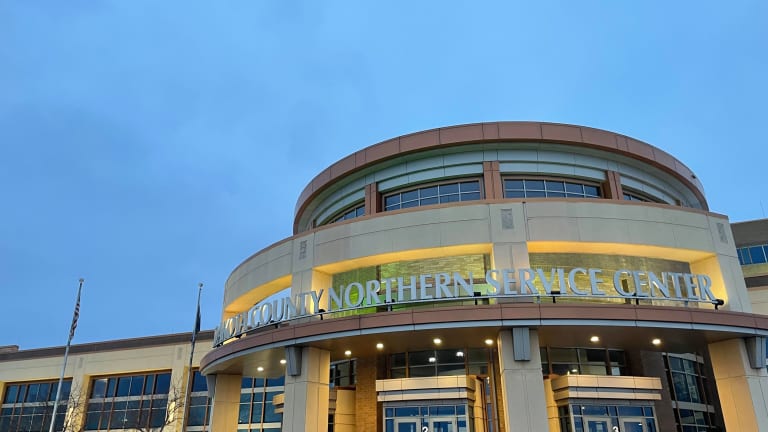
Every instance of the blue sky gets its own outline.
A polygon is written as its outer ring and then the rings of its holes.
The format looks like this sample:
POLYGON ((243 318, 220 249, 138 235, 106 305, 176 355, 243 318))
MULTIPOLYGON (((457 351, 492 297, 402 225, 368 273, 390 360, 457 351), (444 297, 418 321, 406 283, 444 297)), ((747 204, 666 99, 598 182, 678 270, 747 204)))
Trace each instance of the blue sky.
POLYGON ((711 209, 738 221, 762 218, 768 209, 766 120, 768 93, 768 3, 760 1, 712 2, 519 2, 454 2, 250 1, 234 2, 148 1, 7 1, 0 2, 0 323, 0 345, 17 344, 23 349, 65 344, 79 276, 86 279, 75 343, 188 331, 192 329, 198 282, 203 281, 203 328, 213 328, 219 320, 224 283, 230 271, 247 256, 291 234, 294 203, 306 183, 322 169, 357 149, 398 135, 439 126, 495 120, 535 120, 582 124, 626 134, 664 149, 689 165, 704 183, 711 209))

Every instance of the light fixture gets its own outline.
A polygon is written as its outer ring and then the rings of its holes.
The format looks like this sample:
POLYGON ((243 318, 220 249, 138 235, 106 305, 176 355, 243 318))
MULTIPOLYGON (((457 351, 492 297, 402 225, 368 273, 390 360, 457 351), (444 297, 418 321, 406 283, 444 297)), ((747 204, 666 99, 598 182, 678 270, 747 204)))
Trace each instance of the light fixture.
POLYGON ((260 366, 258 368, 257 366, 257 371, 259 372, 263 372, 264 370, 264 368, 260 366))
POLYGON ((661 339, 657 338, 653 338, 651 342, 654 346, 658 346, 662 343, 661 339))
POLYGON ((459 357, 464 357, 464 355, 463 351, 457 351, 456 356, 459 357))
POLYGON ((433 340, 434 344, 439 345, 443 342, 442 341, 440 338, 434 338, 433 340))
POLYGON ((286 359, 281 359, 280 362, 281 365, 285 365, 287 363, 286 359))
POLYGON ((485 344, 489 346, 493 344, 493 340, 489 338, 490 339, 485 339, 485 344))
POLYGON ((575 373, 574 374, 578 373, 578 369, 574 368, 575 369, 571 369, 571 373, 575 373))
POLYGON ((428 359, 430 363, 434 363, 436 362, 436 358, 434 357, 429 357, 429 359, 428 359))
POLYGON ((597 336, 592 336, 590 339, 590 340, 592 343, 596 343, 600 341, 600 338, 597 336))
POLYGON ((349 350, 347 350, 344 352, 345 356, 351 356, 352 352, 349 350))
POLYGON ((376 346, 376 348, 380 350, 384 348, 384 347, 383 343, 377 343, 376 346))

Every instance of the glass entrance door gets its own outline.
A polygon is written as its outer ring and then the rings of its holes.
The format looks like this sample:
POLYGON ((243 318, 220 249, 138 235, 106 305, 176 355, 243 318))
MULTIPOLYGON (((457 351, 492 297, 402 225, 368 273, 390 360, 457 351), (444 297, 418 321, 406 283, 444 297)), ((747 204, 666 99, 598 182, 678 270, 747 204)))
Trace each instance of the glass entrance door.
POLYGON ((411 419, 395 419, 394 426, 395 424, 395 432, 422 432, 419 424, 420 422, 419 420, 411 419))
POLYGON ((622 426, 621 431, 624 432, 648 432, 643 418, 631 418, 623 417, 619 420, 622 426))
POLYGON ((610 425, 610 419, 603 417, 593 417, 585 416, 583 421, 585 426, 585 432, 612 432, 610 425))
POLYGON ((428 432, 457 432, 456 425, 456 417, 444 417, 442 418, 430 418, 429 421, 430 426, 428 432))

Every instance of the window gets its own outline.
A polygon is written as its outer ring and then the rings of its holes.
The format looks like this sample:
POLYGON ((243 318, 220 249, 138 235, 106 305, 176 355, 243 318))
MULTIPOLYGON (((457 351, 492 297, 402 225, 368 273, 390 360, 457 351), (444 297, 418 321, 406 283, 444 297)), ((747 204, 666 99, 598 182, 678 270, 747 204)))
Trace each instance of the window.
POLYGON ((621 350, 599 348, 573 348, 543 347, 540 349, 543 375, 568 375, 572 374, 589 375, 626 375, 626 364, 625 353, 621 350))
POLYGON ((623 187, 622 189, 623 199, 628 201, 647 202, 653 202, 657 203, 668 204, 668 203, 660 199, 651 196, 644 193, 623 187))
POLYGON ((738 257, 741 265, 758 264, 762 264, 768 262, 768 244, 764 244, 762 245, 757 245, 737 248, 738 257))
MULTIPOLYGON (((58 386, 58 380, 50 381, 23 383, 7 383, 0 410, 0 432, 47 432, 49 429, 58 386)), ((71 378, 63 382, 59 405, 57 410, 54 428, 58 430, 63 429, 71 387, 71 378)))
POLYGON ((571 181, 551 179, 504 179, 504 198, 533 198, 542 197, 583 198, 600 198, 601 194, 600 187, 594 184, 575 181, 571 181))
POLYGON ((344 360, 331 363, 330 368, 330 378, 329 382, 331 387, 348 386, 354 386, 356 382, 356 361, 352 359, 350 360, 344 360))
POLYGON ((188 407, 186 421, 188 432, 202 430, 204 425, 208 425, 210 420, 210 414, 211 400, 208 396, 206 379, 201 375, 199 371, 195 371, 192 377, 192 381, 190 384, 190 395, 188 403, 188 407))
POLYGON ((384 197, 384 211, 438 204, 464 201, 481 200, 480 183, 478 179, 471 181, 467 181, 437 184, 390 194, 384 197))
POLYGON ((488 374, 489 368, 489 360, 488 349, 458 349, 454 350, 428 350, 394 354, 389 357, 389 370, 390 378, 404 378, 465 375, 469 374, 483 376, 488 374))
POLYGON ((169 403, 169 392, 172 403, 174 398, 181 397, 182 389, 171 389, 170 381, 172 375, 168 372, 161 372, 137 375, 113 377, 94 378, 91 382, 91 391, 86 413, 85 430, 92 430, 105 431, 132 428, 155 428, 165 426, 169 421, 169 417, 167 410, 169 403))
POLYGON ((273 378, 266 378, 243 377, 242 381, 238 419, 238 432, 280 430, 282 423, 282 413, 277 413, 273 401, 274 397, 284 393, 285 380, 284 376, 273 378))
POLYGON ((341 221, 351 219, 365 215, 365 205, 358 205, 350 209, 347 209, 329 219, 329 221, 324 222, 319 225, 324 225, 341 221))
POLYGON ((679 431, 707 431, 716 425, 714 413, 714 406, 710 404, 712 398, 703 358, 692 354, 677 354, 665 353, 664 356, 667 378, 679 431))

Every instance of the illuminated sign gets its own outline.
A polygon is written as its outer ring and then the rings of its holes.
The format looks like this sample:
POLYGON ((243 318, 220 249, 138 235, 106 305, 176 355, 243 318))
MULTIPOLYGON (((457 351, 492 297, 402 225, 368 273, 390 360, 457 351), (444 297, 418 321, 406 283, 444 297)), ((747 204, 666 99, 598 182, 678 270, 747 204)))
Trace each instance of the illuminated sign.
MULTIPOLYGON (((475 291, 475 279, 470 271, 465 279, 460 272, 442 272, 431 274, 354 282, 323 290, 306 292, 258 303, 249 309, 226 320, 215 330, 214 346, 258 328, 301 317, 380 306, 474 298, 481 294, 475 291)), ((486 293, 481 296, 505 298, 555 296, 590 298, 613 298, 661 300, 714 303, 718 302, 711 290, 712 283, 709 276, 702 274, 663 272, 659 274, 649 271, 622 269, 614 272, 613 277, 606 280, 600 268, 571 268, 554 267, 548 270, 533 268, 488 270, 482 283, 486 285, 486 293)))

